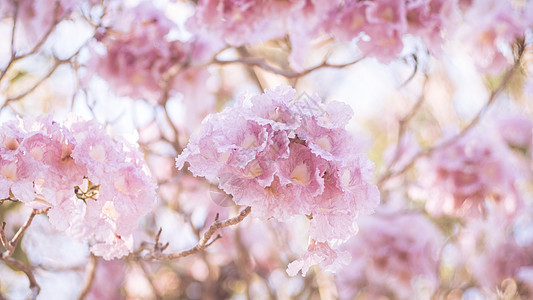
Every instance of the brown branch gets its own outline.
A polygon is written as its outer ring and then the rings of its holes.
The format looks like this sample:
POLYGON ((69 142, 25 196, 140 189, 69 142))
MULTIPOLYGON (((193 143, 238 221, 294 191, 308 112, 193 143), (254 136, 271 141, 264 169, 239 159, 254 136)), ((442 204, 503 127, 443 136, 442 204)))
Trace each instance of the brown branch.
POLYGON ((0 240, 2 245, 6 250, 10 249, 10 244, 6 237, 5 232, 5 230, 6 222, 2 222, 2 226, 0 229, 0 240))
POLYGON ((7 238, 5 234, 5 223, 4 221, 0 230, 0 238, 3 246, 6 250, 2 255, 3 258, 7 258, 12 255, 20 239, 24 233, 29 227, 35 216, 35 215, 47 212, 50 208, 42 209, 41 210, 33 209, 27 220, 25 222, 18 230, 12 239, 8 242, 7 238))
POLYGON ((71 62, 71 60, 79 54, 79 53, 85 46, 89 40, 81 46, 78 50, 68 57, 64 59, 60 59, 55 56, 55 63, 46 74, 41 78, 31 87, 25 91, 16 96, 12 97, 6 99, 0 107, 0 111, 13 101, 17 101, 31 93, 36 89, 55 72, 58 67, 63 64, 71 62))
POLYGON ((89 263, 87 264, 86 271, 86 279, 84 285, 80 294, 78 298, 80 300, 85 299, 94 281, 95 276, 98 262, 97 257, 91 253, 89 263))
POLYGON ((318 65, 314 67, 298 72, 288 70, 284 70, 273 67, 266 62, 265 60, 257 58, 250 58, 245 57, 232 60, 221 60, 217 58, 213 59, 213 63, 221 65, 230 64, 240 63, 251 66, 255 66, 265 70, 269 72, 283 76, 287 78, 296 78, 304 76, 316 70, 323 68, 344 68, 357 63, 363 59, 363 57, 351 62, 343 64, 331 64, 325 61, 318 65))
POLYGON ((220 235, 217 235, 210 243, 210 241, 213 236, 219 229, 237 224, 244 220, 251 212, 251 207, 247 207, 239 213, 240 214, 232 218, 221 221, 216 219, 215 221, 204 234, 200 239, 197 245, 191 249, 171 254, 165 254, 161 252, 167 247, 165 246, 162 247, 159 241, 159 233, 156 237, 156 243, 152 252, 149 253, 144 256, 143 259, 148 260, 154 259, 163 260, 167 260, 176 259, 188 256, 194 254, 203 250, 213 244, 213 242, 220 238, 220 235))
POLYGON ((40 291, 40 287, 37 282, 31 268, 19 261, 10 257, 5 257, 2 255, 0 255, 0 260, 4 262, 8 265, 25 273, 29 281, 31 293, 31 298, 32 300, 36 299, 40 291))
POLYGON ((15 44, 15 36, 16 28, 18 17, 19 5, 18 1, 13 0, 12 3, 14 5, 13 20, 13 26, 11 31, 10 50, 10 59, 7 64, 5 68, 1 71, 0 76, 0 81, 4 77, 11 65, 15 62, 16 58, 15 49, 14 50, 15 44))
POLYGON ((58 23, 62 21, 58 14, 59 10, 60 3, 58 0, 55 4, 53 21, 51 25, 40 40, 35 45, 29 52, 19 55, 15 54, 14 43, 16 25, 18 17, 18 1, 13 1, 15 6, 14 18, 14 22, 11 34, 11 57, 6 66, 0 73, 0 81, 3 78, 11 66, 17 61, 31 55, 35 54, 41 47, 46 41, 55 28, 58 23))

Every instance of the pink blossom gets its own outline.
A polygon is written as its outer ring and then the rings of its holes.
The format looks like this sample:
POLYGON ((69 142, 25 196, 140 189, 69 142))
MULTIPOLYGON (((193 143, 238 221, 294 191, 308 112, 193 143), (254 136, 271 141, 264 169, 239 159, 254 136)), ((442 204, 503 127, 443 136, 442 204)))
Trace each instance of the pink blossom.
POLYGON ((311 239, 306 253, 299 259, 293 262, 288 265, 287 272, 290 276, 295 276, 301 269, 304 276, 311 266, 319 264, 323 267, 325 271, 334 273, 350 262, 351 258, 349 253, 344 251, 338 251, 334 250, 326 243, 317 242, 311 239))
POLYGON ((326 31, 331 33, 338 39, 342 41, 351 41, 355 39, 358 46, 365 56, 375 57, 383 63, 387 63, 397 58, 403 47, 402 37, 406 34, 410 34, 420 37, 428 49, 435 53, 440 53, 440 46, 443 42, 442 35, 446 25, 456 9, 454 1, 439 0, 401 1, 382 0, 376 1, 357 1, 346 1, 337 10, 331 10, 325 26, 326 31))
POLYGON ((442 0, 415 0, 413 1, 406 1, 406 10, 407 32, 422 39, 426 47, 435 54, 440 54, 441 50, 440 47, 443 43, 443 36, 449 26, 452 18, 458 10, 456 1, 442 0))
POLYGON ((284 6, 290 6, 290 1, 285 5, 281 3, 277 5, 276 1, 232 0, 200 0, 194 16, 188 21, 188 27, 194 32, 199 32, 205 30, 215 37, 224 41, 233 46, 240 46, 246 44, 252 44, 261 41, 267 41, 271 39, 280 37, 285 34, 286 27, 283 22, 280 22, 279 15, 286 14, 286 9, 280 8, 284 6), (274 16, 276 20, 272 20, 274 16))
POLYGON ((486 211, 488 206, 496 205, 511 215, 516 211, 521 202, 518 191, 514 185, 515 181, 518 177, 517 166, 512 153, 503 141, 488 131, 475 130, 453 143, 436 151, 427 159, 420 163, 420 171, 425 175, 421 177, 423 187, 430 192, 426 204, 426 209, 432 214, 449 214, 458 216, 477 215, 482 214, 486 211))
POLYGON ((0 137, 0 197, 5 198, 12 197, 34 208, 50 207, 48 214, 50 222, 59 230, 78 240, 88 240, 94 253, 108 259, 125 255, 131 251, 133 246, 132 234, 136 226, 137 220, 152 209, 156 199, 154 183, 142 169, 143 163, 136 149, 129 145, 114 140, 106 134, 102 126, 93 121, 83 122, 73 122, 67 127, 53 121, 50 115, 33 119, 27 118, 18 122, 12 122, 2 125, 2 133, 0 137))
POLYGON ((416 298, 415 282, 422 281, 431 289, 435 290, 438 280, 438 259, 440 250, 443 244, 443 238, 439 230, 425 216, 413 213, 405 214, 395 212, 391 213, 378 213, 372 216, 364 216, 359 221, 360 233, 341 248, 348 251, 352 256, 352 262, 336 275, 336 280, 340 299, 353 299, 358 293, 363 291, 367 297, 374 294, 392 296, 399 299, 412 299, 416 298))
MULTIPOLYGON (((358 213, 372 213, 379 202, 379 193, 376 186, 368 183, 372 176, 373 164, 364 154, 354 152, 358 147, 354 139, 344 128, 352 112, 338 102, 332 102, 326 105, 316 96, 297 99, 295 90, 289 87, 282 86, 251 98, 249 104, 242 102, 217 114, 211 115, 204 121, 199 133, 192 136, 187 147, 177 159, 177 168, 182 168, 187 161, 190 165, 189 170, 196 176, 203 176, 218 184, 219 188, 232 196, 236 204, 252 206, 252 214, 263 219, 274 218, 282 222, 296 215, 306 215, 310 220, 310 237, 320 245, 326 245, 334 241, 342 243, 357 232, 356 219, 358 213)), ((316 259, 315 255, 330 253, 318 249, 311 259, 305 261, 318 263, 323 262, 323 266, 330 264, 329 258, 316 259)), ((309 268, 306 263, 297 265, 302 267, 309 268)), ((298 271, 291 267, 292 273, 298 271)))
POLYGON ((523 14, 521 11, 514 9, 509 1, 500 1, 492 0, 488 1, 480 0, 474 0, 464 16, 469 26, 460 32, 459 31, 460 39, 469 50, 481 70, 494 74, 496 74, 502 71, 511 64, 508 58, 499 50, 502 45, 508 45, 514 42, 516 38, 523 36, 526 28, 530 25, 523 21, 523 14))
POLYGON ((141 4, 117 15, 122 22, 112 25, 117 28, 117 32, 105 33, 100 41, 105 45, 107 54, 100 56, 94 53, 92 61, 88 62, 89 73, 95 73, 107 81, 116 91, 117 95, 138 98, 143 98, 152 102, 157 102, 162 96, 161 92, 164 86, 164 81, 173 66, 177 66, 186 60, 189 46, 180 41, 168 41, 166 37, 169 32, 178 26, 165 16, 163 11, 155 8, 148 1, 141 4))
POLYGON ((292 49, 289 59, 296 68, 301 66, 310 46, 308 42, 320 33, 321 24, 327 15, 326 13, 337 5, 339 1, 297 0, 284 1, 268 0, 261 1, 243 0, 207 0, 199 2, 194 15, 187 23, 188 28, 196 34, 209 35, 216 40, 221 40, 232 46, 248 45, 280 38, 288 34, 292 49))

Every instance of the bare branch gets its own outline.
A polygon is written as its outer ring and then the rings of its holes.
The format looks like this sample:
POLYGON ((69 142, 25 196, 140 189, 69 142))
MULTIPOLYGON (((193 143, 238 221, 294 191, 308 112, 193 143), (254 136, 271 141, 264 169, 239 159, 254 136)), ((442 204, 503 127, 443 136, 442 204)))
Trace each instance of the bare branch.
POLYGON ((213 61, 213 63, 222 65, 240 63, 251 66, 255 66, 263 69, 269 72, 283 76, 287 78, 296 78, 304 76, 316 70, 323 68, 338 68, 338 69, 347 67, 357 63, 365 58, 360 58, 354 61, 348 63, 342 64, 330 64, 326 61, 325 61, 318 65, 300 72, 283 70, 270 66, 265 60, 256 58, 247 58, 245 57, 232 60, 220 60, 216 57, 213 61))
POLYGON ((23 225, 20 227, 12 239, 8 243, 5 233, 5 222, 3 222, 2 227, 0 231, 0 237, 2 244, 6 250, 1 256, 5 258, 9 258, 13 253, 20 239, 24 233, 29 227, 35 216, 35 215, 47 212, 49 208, 39 210, 33 209, 30 215, 23 225))
POLYGON ((176 259, 188 256, 196 253, 205 249, 214 243, 213 242, 220 238, 220 235, 218 235, 210 242, 211 238, 219 229, 237 224, 244 220, 251 212, 251 207, 247 207, 239 213, 240 214, 232 218, 220 221, 216 220, 209 228, 200 239, 197 245, 191 249, 171 254, 165 254, 161 252, 167 247, 165 246, 161 246, 158 241, 160 239, 156 236, 157 241, 152 252, 149 253, 144 256, 143 259, 148 260, 152 259, 165 260, 176 259))
POLYGON ((54 12, 54 16, 53 21, 51 25, 39 41, 34 46, 29 52, 23 54, 17 55, 14 48, 15 34, 18 16, 19 1, 13 1, 14 9, 14 20, 13 27, 11 33, 11 56, 6 66, 0 73, 0 81, 5 76, 11 66, 17 61, 31 55, 35 54, 42 46, 46 41, 55 28, 58 23, 63 19, 58 16, 60 1, 56 1, 54 12))
POLYGON ((2 227, 0 229, 0 240, 2 244, 3 247, 7 250, 9 249, 10 245, 9 241, 7 239, 5 234, 5 230, 6 222, 2 222, 2 227))

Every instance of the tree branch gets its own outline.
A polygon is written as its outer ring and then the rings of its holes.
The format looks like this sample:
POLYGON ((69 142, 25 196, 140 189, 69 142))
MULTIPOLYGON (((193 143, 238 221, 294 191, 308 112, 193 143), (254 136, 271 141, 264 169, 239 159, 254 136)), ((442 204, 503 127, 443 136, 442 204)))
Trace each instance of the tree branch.
POLYGON ((159 243, 160 230, 156 237, 156 242, 152 251, 144 256, 143 259, 148 260, 154 259, 163 260, 167 260, 176 259, 188 256, 196 253, 205 249, 214 243, 218 239, 222 236, 218 235, 211 241, 210 241, 212 237, 219 229, 237 224, 244 220, 251 212, 251 207, 247 207, 239 213, 240 214, 232 218, 221 221, 218 220, 218 215, 215 221, 204 234, 200 239, 197 245, 191 249, 171 254, 164 254, 163 252, 166 248, 168 244, 164 245, 164 246, 159 243))
POLYGON ((244 57, 231 60, 221 60, 217 58, 213 59, 213 63, 221 65, 230 64, 240 63, 251 66, 255 66, 263 69, 269 72, 283 76, 287 78, 296 78, 304 76, 316 70, 323 68, 344 68, 357 63, 365 58, 360 58, 354 61, 348 63, 342 64, 330 64, 326 61, 314 67, 298 72, 293 71, 283 70, 270 66, 265 60, 256 58, 250 58, 244 57))
POLYGON ((9 242, 5 234, 5 227, 6 223, 4 221, 0 230, 0 239, 3 246, 6 250, 2 255, 3 258, 7 258, 12 255, 21 237, 31 224, 35 216, 35 215, 47 212, 49 208, 39 210, 33 209, 30 215, 23 225, 20 227, 12 239, 9 242))
POLYGON ((29 281, 31 293, 31 298, 32 300, 36 299, 40 291, 40 287, 36 281, 35 277, 31 268, 19 261, 10 257, 5 257, 2 255, 4 254, 0 255, 0 260, 4 262, 8 265, 25 273, 29 281))
POLYGON ((86 279, 84 285, 80 294, 78 298, 80 300, 85 299, 94 281, 96 271, 98 262, 97 257, 93 254, 91 252, 89 263, 87 264, 86 271, 86 279))

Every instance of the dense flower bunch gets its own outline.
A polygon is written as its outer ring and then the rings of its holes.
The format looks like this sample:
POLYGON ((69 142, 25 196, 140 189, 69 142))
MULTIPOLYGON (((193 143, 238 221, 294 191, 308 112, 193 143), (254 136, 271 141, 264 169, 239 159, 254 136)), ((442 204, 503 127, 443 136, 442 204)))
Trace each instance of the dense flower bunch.
POLYGON ((132 251, 133 245, 132 234, 139 218, 153 208, 156 200, 155 186, 150 178, 143 170, 143 161, 138 151, 124 143, 112 140, 100 125, 94 121, 80 122, 73 122, 68 126, 62 126, 52 120, 51 115, 34 119, 29 118, 15 122, 9 122, 2 125, 0 133, 0 199, 18 200, 36 209, 49 208, 48 215, 51 223, 59 230, 78 240, 88 240, 93 253, 108 259, 122 256, 132 251))
POLYGON ((426 160, 420 162, 420 170, 424 175, 421 179, 422 185, 429 190, 432 195, 426 202, 426 208, 431 214, 438 215, 443 213, 457 216, 478 215, 483 214, 488 206, 497 205, 509 214, 513 214, 521 203, 519 193, 515 186, 515 182, 520 176, 516 160, 505 142, 495 135, 478 130, 435 152, 426 160))
POLYGON ((95 55, 88 65, 91 73, 95 73, 107 81, 115 90, 118 95, 146 99, 156 103, 162 96, 161 91, 165 88, 164 81, 169 74, 171 68, 178 66, 187 59, 189 45, 177 40, 168 41, 167 36, 171 30, 177 30, 177 25, 165 16, 164 12, 156 8, 150 2, 144 2, 137 6, 114 12, 120 19, 119 24, 115 23, 112 31, 104 31, 98 37, 105 46, 106 50, 105 55, 95 55))
POLYGON ((421 37, 429 48, 437 50, 442 42, 441 33, 448 18, 450 18, 455 8, 455 1, 436 0, 414 1, 395 1, 387 0, 365 1, 289 1, 280 3, 279 1, 233 1, 229 0, 219 1, 200 1, 195 17, 191 20, 196 30, 202 29, 209 30, 211 34, 222 38, 231 45, 239 45, 278 38, 290 32, 291 41, 297 49, 301 47, 299 35, 306 35, 305 42, 323 32, 334 35, 340 41, 349 41, 358 38, 357 43, 364 55, 374 56, 384 62, 388 62, 396 58, 403 48, 402 38, 406 33, 421 37), (272 22, 273 16, 278 22, 272 22), (358 39, 365 34, 365 39, 358 39))
MULTIPOLYGON (((341 299, 352 299, 358 294, 365 296, 369 299, 387 296, 396 299, 412 299, 419 291, 413 290, 417 286, 422 289, 429 289, 431 294, 438 285, 438 262, 440 253, 444 240, 439 229, 424 216, 416 213, 401 214, 401 212, 385 213, 378 212, 374 215, 362 217, 359 221, 360 233, 349 241, 344 247, 351 253, 353 258, 349 266, 338 273, 337 280, 339 287, 339 295, 341 299)), ((419 294, 420 298, 426 298, 419 294)))
POLYGON ((404 36, 409 35, 420 38, 428 50, 435 54, 441 54, 445 35, 458 34, 472 51, 483 51, 483 61, 479 61, 479 66, 489 71, 501 71, 508 61, 497 47, 503 44, 511 42, 522 35, 531 23, 530 16, 532 9, 523 11, 514 9, 509 1, 464 1, 442 0, 401 1, 391 0, 360 1, 356 0, 342 1, 276 1, 209 0, 201 1, 190 23, 190 29, 197 33, 205 31, 233 46, 262 42, 289 35, 293 50, 292 60, 301 60, 302 48, 306 48, 309 40, 322 34, 328 34, 340 41, 350 42, 354 40, 364 56, 375 57, 385 64, 397 58, 404 48, 404 36), (472 24, 463 28, 454 27, 462 17, 472 24))
POLYGON ((331 12, 327 27, 337 38, 347 41, 360 37, 363 33, 367 38, 358 39, 357 44, 365 56, 368 55, 376 57, 385 64, 396 58, 403 48, 402 37, 407 34, 420 37, 429 49, 438 53, 442 42, 442 32, 446 23, 452 15, 455 9, 455 1, 437 0, 409 1, 380 0, 375 1, 344 1, 344 3, 336 10, 331 12))
POLYGON ((345 241, 357 232, 356 219, 358 212, 371 213, 379 202, 379 193, 376 186, 368 183, 372 176, 373 164, 365 155, 357 152, 357 144, 344 128, 352 115, 351 108, 339 102, 332 102, 326 105, 317 97, 297 100, 295 89, 282 86, 250 99, 251 106, 240 103, 217 114, 210 115, 204 122, 199 133, 192 136, 188 146, 177 159, 177 167, 182 168, 187 161, 190 165, 189 170, 195 175, 218 181, 219 188, 232 195, 236 204, 252 206, 252 214, 264 219, 273 218, 283 221, 297 215, 306 215, 311 220, 309 232, 311 240, 308 253, 301 259, 289 266, 289 273, 296 274, 301 268, 305 274, 310 265, 319 263, 334 270, 342 262, 346 263, 346 255, 333 249, 341 242, 345 241))

